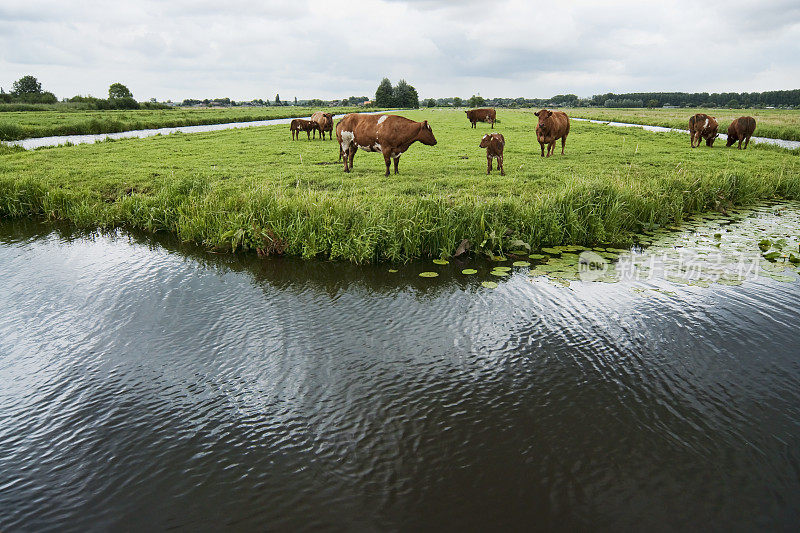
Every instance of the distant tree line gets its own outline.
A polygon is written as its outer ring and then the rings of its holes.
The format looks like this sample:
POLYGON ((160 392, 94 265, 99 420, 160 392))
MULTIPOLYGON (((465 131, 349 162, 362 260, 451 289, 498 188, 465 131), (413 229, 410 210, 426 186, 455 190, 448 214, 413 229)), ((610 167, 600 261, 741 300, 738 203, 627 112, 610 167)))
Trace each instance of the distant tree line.
MULTIPOLYGON (((118 82, 110 85, 108 98, 104 99, 91 96, 75 96, 71 98, 65 98, 63 102, 79 104, 82 109, 119 109, 164 108, 169 106, 152 101, 139 103, 135 100, 130 90, 124 85, 118 82)), ((7 104, 55 104, 59 101, 52 92, 44 91, 40 82, 34 76, 26 75, 13 83, 11 92, 7 93, 0 87, 0 103, 7 104)))
POLYGON ((580 98, 573 94, 561 94, 545 99, 515 98, 483 98, 475 95, 465 100, 459 97, 424 99, 423 104, 427 107, 480 107, 484 106, 513 108, 518 107, 644 107, 654 108, 666 106, 683 107, 728 107, 732 108, 747 107, 800 107, 800 89, 790 90, 743 93, 730 92, 716 93, 651 92, 645 93, 607 93, 593 96, 589 98, 580 98))
POLYGON ((419 97, 416 89, 402 78, 394 88, 388 78, 383 78, 376 90, 374 104, 376 107, 387 108, 419 108, 419 97))

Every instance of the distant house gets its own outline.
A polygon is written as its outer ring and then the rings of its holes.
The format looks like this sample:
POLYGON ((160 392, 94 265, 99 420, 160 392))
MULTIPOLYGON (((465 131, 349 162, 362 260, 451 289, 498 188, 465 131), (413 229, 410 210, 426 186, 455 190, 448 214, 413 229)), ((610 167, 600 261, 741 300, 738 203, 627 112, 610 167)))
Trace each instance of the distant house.
POLYGON ((362 102, 356 105, 361 106, 368 106, 372 105, 373 102, 371 100, 367 100, 367 101, 362 102))

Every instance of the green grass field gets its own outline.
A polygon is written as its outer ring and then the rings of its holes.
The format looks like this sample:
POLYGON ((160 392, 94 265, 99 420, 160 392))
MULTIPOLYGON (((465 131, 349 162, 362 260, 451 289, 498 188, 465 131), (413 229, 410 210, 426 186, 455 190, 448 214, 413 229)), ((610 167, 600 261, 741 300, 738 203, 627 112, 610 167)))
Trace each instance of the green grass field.
MULTIPOLYGON (((179 108, 163 110, 128 110, 20 111, 0 113, 0 140, 6 141, 37 137, 80 134, 94 134, 118 132, 131 130, 251 121, 281 118, 309 116, 320 108, 296 107, 256 107, 213 109, 201 108, 179 108)), ((353 112, 364 108, 343 107, 329 109, 334 114, 353 112)))
POLYGON ((705 113, 715 117, 719 124, 719 133, 726 133, 731 121, 741 116, 751 116, 756 119, 757 125, 754 135, 761 137, 800 141, 800 110, 736 109, 687 109, 601 108, 572 108, 563 110, 572 117, 650 125, 682 129, 687 130, 689 118, 697 113, 705 113))
POLYGON ((124 227, 175 233, 180 239, 217 249, 255 251, 362 262, 451 255, 463 238, 469 240, 475 252, 500 253, 518 239, 530 245, 626 243, 635 231, 678 220, 691 212, 719 209, 772 197, 800 198, 800 157, 797 152, 752 145, 746 152, 718 145, 691 150, 684 135, 573 122, 565 155, 542 159, 533 131, 535 120, 531 110, 499 110, 496 130, 504 134, 506 176, 486 175, 485 151, 478 147, 482 134, 491 131, 487 124, 471 129, 463 111, 433 109, 402 112, 408 118, 430 121, 439 144, 431 148, 416 142, 400 160, 400 175, 385 177, 381 154, 358 152, 353 173, 342 173, 336 141, 291 141, 288 126, 274 126, 195 134, 181 134, 25 151, 6 148, 0 153, 0 217, 40 216, 70 221, 80 227, 124 227))

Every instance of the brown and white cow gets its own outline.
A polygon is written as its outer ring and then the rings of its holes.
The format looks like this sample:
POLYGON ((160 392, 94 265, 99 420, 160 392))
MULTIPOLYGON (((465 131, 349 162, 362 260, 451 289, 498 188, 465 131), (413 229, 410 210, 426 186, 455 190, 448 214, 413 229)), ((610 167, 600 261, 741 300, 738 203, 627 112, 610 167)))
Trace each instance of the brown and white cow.
POLYGON ((712 147, 715 139, 718 137, 718 124, 715 118, 703 113, 699 113, 692 116, 689 120, 690 143, 692 148, 700 146, 701 139, 705 139, 707 146, 712 147))
POLYGON ((501 176, 505 176, 503 165, 503 154, 505 141, 503 135, 499 133, 484 134, 479 147, 486 148, 487 162, 488 166, 487 175, 489 175, 492 169, 492 160, 497 159, 501 176))
POLYGON ((738 118, 731 123, 728 128, 726 146, 730 148, 738 139, 738 149, 742 149, 742 143, 744 140, 745 144, 744 149, 746 149, 756 126, 756 122, 754 118, 749 116, 744 116, 738 118))
MULTIPOLYGON (((326 130, 329 134, 329 138, 332 139, 333 131, 333 114, 319 111, 314 113, 311 117, 311 121, 316 122, 321 135, 321 139, 325 140, 324 139, 326 130)), ((315 131, 314 133, 314 139, 315 137, 315 131)))
POLYGON ((312 121, 304 119, 293 119, 290 124, 290 130, 292 135, 292 139, 295 140, 299 139, 300 132, 304 130, 307 134, 309 140, 311 140, 311 132, 318 130, 318 124, 312 121))
POLYGON ((428 146, 436 146, 437 142, 427 121, 416 122, 400 116, 382 114, 378 115, 353 113, 345 116, 337 125, 337 138, 340 142, 341 153, 344 157, 344 171, 349 173, 357 147, 369 152, 381 152, 384 157, 386 168, 385 176, 389 176, 391 160, 393 159, 395 174, 398 173, 399 158, 414 142, 419 141, 428 146))
POLYGON ((493 108, 482 108, 478 109, 468 110, 465 111, 472 128, 477 128, 476 124, 478 121, 490 123, 493 129, 496 119, 496 110, 493 108))
POLYGON ((564 155, 565 144, 570 128, 570 122, 568 116, 563 112, 543 109, 534 113, 538 118, 538 122, 536 128, 536 136, 541 148, 541 156, 545 158, 545 145, 547 145, 547 157, 550 157, 554 152, 556 140, 561 139, 562 150, 560 154, 564 155))

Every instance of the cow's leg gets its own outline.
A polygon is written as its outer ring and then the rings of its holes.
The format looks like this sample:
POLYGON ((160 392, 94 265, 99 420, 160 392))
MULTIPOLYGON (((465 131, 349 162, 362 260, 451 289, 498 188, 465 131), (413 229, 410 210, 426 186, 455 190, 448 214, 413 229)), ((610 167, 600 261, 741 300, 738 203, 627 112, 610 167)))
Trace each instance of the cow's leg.
POLYGON ((541 157, 543 157, 545 156, 544 151, 544 142, 543 144, 540 140, 539 145, 540 143, 541 153, 541 157))
POLYGON ((357 150, 357 148, 354 142, 352 142, 348 152, 350 170, 354 167, 354 157, 357 150))
POLYGON ((491 172, 492 168, 492 157, 488 155, 487 156, 487 174, 488 176, 491 172))
POLYGON ((750 136, 747 136, 745 140, 745 144, 744 149, 747 149, 748 143, 749 145, 750 136))
POLYGON ((384 152, 384 157, 386 169, 385 172, 385 176, 387 177, 390 175, 391 159, 390 155, 388 153, 384 152))
POLYGON ((549 143, 547 151, 547 157, 549 157, 552 155, 553 155, 555 147, 555 140, 553 140, 553 141, 549 143))
POLYGON ((564 155, 565 151, 566 134, 565 136, 561 138, 562 149, 561 154, 562 155, 564 155))
POLYGON ((398 174, 398 168, 399 160, 400 156, 399 155, 395 157, 394 158, 394 174, 398 174))
POLYGON ((503 157, 502 155, 498 157, 498 167, 500 170, 500 172, 501 176, 505 176, 504 168, 503 163, 503 157))

